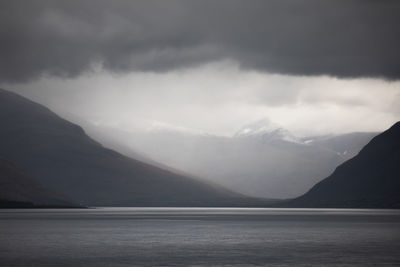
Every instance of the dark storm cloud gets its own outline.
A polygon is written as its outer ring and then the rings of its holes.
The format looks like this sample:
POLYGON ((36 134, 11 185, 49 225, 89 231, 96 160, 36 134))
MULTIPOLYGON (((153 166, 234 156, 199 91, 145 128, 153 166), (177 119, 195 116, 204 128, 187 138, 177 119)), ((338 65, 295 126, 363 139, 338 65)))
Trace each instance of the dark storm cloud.
POLYGON ((301 75, 315 75, 324 74, 341 77, 381 77, 391 79, 400 79, 400 1, 255 1, 227 1, 184 0, 180 1, 70 1, 0 1, 0 81, 24 81, 45 74, 69 77, 78 75, 98 64, 111 71, 164 71, 224 59, 236 60, 241 67, 277 73, 301 75))

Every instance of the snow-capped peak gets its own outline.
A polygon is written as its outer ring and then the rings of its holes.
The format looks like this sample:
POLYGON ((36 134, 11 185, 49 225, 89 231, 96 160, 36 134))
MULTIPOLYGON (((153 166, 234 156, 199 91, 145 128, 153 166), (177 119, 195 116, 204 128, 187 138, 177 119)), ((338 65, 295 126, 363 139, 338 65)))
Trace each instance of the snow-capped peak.
POLYGON ((267 119, 262 119, 246 125, 244 126, 236 132, 234 136, 237 137, 253 136, 257 135, 261 135, 265 133, 271 132, 282 127, 274 123, 267 119))
POLYGON ((266 141, 274 141, 279 140, 288 142, 299 143, 304 143, 300 139, 295 136, 289 131, 274 123, 267 119, 264 119, 257 121, 244 126, 235 133, 234 137, 240 138, 253 137, 257 137, 261 138, 266 141))

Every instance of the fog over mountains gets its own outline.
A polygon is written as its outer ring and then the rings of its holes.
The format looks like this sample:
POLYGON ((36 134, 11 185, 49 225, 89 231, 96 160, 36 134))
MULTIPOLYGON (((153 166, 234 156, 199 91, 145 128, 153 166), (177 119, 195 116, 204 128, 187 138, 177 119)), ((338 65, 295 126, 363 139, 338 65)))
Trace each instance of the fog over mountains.
POLYGON ((145 132, 123 132, 110 128, 86 127, 104 146, 87 135, 81 127, 63 119, 45 107, 11 92, 0 90, 0 207, 75 206, 79 205, 100 206, 246 206, 337 207, 389 208, 398 207, 399 174, 399 122, 383 133, 375 137, 376 133, 352 133, 335 135, 300 137, 266 119, 254 122, 242 127, 231 137, 200 134, 179 129, 161 127, 145 132), (280 200, 289 198, 296 198, 288 201, 280 200))
POLYGON ((222 185, 232 190, 251 196, 273 198, 291 198, 299 196, 307 191, 316 183, 331 174, 338 165, 355 156, 377 133, 353 133, 321 136, 299 137, 267 119, 263 119, 243 126, 231 137, 211 135, 202 133, 191 132, 176 128, 159 126, 145 131, 123 131, 109 127, 103 127, 86 124, 86 130, 97 139, 124 154, 141 159, 154 164, 159 163, 222 185))

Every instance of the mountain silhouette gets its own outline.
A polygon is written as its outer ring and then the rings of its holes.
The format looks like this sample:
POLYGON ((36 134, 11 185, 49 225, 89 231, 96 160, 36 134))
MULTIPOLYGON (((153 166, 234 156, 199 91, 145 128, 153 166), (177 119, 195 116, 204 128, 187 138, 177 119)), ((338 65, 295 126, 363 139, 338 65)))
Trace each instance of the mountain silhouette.
POLYGON ((358 155, 342 164, 327 178, 317 184, 302 196, 284 204, 284 206, 297 207, 324 207, 347 208, 400 208, 400 122, 396 122, 391 128, 375 137, 362 149, 358 155))

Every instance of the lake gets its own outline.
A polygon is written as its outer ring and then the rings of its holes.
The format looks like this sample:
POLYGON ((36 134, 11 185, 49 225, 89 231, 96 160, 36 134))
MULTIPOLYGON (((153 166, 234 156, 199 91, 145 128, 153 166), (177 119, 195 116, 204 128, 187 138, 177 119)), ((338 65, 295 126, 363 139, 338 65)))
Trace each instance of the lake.
POLYGON ((0 210, 0 266, 181 266, 356 266, 400 266, 400 210, 314 209, 213 208, 97 208, 95 209, 56 209, 0 210))

